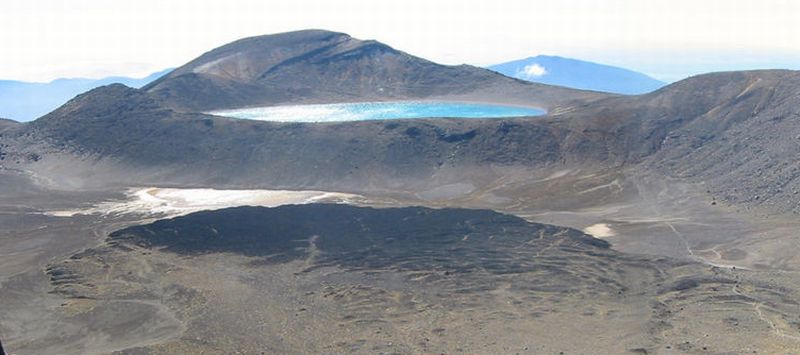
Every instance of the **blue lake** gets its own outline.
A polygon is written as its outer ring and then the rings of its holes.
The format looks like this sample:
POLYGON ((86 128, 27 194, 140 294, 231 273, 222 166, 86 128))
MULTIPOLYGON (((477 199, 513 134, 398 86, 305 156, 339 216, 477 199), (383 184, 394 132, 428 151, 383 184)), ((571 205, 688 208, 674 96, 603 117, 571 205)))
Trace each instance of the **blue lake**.
POLYGON ((372 102, 368 103, 353 103, 310 105, 278 106, 215 111, 210 114, 236 118, 268 121, 291 122, 325 122, 421 118, 441 117, 458 118, 491 118, 532 116, 543 115, 544 111, 533 108, 487 104, 443 102, 372 102))

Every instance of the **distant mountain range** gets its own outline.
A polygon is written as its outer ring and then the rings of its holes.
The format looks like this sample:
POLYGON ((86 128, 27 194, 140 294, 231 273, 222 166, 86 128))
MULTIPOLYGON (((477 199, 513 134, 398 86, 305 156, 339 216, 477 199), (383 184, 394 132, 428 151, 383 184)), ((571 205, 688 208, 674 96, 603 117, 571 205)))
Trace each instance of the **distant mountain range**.
POLYGON ((167 69, 152 74, 144 78, 110 77, 99 79, 73 78, 55 80, 48 83, 35 83, 19 81, 0 80, 0 116, 20 121, 28 121, 42 116, 62 105, 77 95, 92 89, 114 83, 120 83, 130 87, 139 88, 168 73, 173 69, 167 69))
MULTIPOLYGON (((311 95, 280 79, 281 75, 295 75, 298 71, 290 67, 296 62, 280 63, 262 59, 256 54, 255 62, 267 66, 262 72, 266 72, 275 78, 242 78, 248 74, 222 68, 227 65, 241 65, 242 55, 233 55, 242 47, 253 47, 251 42, 267 40, 262 37, 242 40, 208 53, 178 70, 166 69, 143 78, 113 77, 98 79, 75 78, 59 79, 46 83, 37 83, 0 80, 0 116, 20 121, 29 121, 45 115, 79 94, 104 85, 119 83, 134 88, 147 87, 157 95, 198 101, 174 103, 183 108, 201 109, 210 107, 217 103, 224 107, 233 107, 256 104, 271 104, 284 101, 316 102, 311 95), (185 81, 214 81, 221 88, 230 86, 246 86, 248 90, 233 90, 237 93, 230 97, 215 90, 211 97, 174 95, 175 90, 181 91, 185 81), (165 78, 179 78, 166 84, 165 78), (250 96, 256 96, 262 99, 252 101, 250 96)), ((512 77, 532 82, 596 91, 625 94, 639 94, 649 92, 662 87, 665 83, 630 70, 573 59, 550 56, 539 56, 490 66, 490 70, 512 77)), ((352 43, 344 41, 336 34, 325 40, 336 44, 331 48, 316 54, 318 60, 327 61, 331 65, 336 62, 335 58, 352 55, 355 50, 372 52, 373 56, 379 55, 392 57, 398 68, 417 59, 379 43, 368 41, 351 48, 352 43)), ((414 98, 419 95, 400 92, 390 84, 383 87, 372 87, 374 83, 359 82, 347 87, 357 88, 358 94, 348 93, 339 99, 347 101, 346 96, 363 96, 368 92, 375 92, 379 97, 414 98)), ((478 69, 466 66, 461 68, 451 68, 447 70, 472 72, 476 79, 482 75, 478 69)), ((434 87, 424 82, 426 75, 418 75, 411 86, 434 87)), ((330 93, 340 91, 336 88, 316 88, 327 97, 330 93)), ((437 68, 424 63, 414 70, 437 68)), ((261 48, 269 48, 283 43, 265 43, 261 48)))
POLYGON ((579 60, 554 56, 547 56, 543 55, 489 66, 489 69, 511 77, 533 82, 562 86, 573 88, 631 95, 647 93, 662 87, 667 84, 641 73, 622 68, 579 60))
POLYGON ((61 182, 145 186, 156 183, 354 191, 387 183, 432 184, 462 183, 469 174, 489 174, 480 166, 537 168, 646 167, 707 182, 707 189, 726 201, 760 206, 767 201, 774 210, 800 212, 794 192, 800 190, 800 165, 791 158, 798 156, 797 94, 800 90, 800 72, 775 70, 708 74, 686 79, 645 95, 617 95, 521 81, 479 67, 440 65, 376 42, 359 40, 341 33, 313 30, 247 38, 214 49, 140 89, 111 84, 80 95, 58 109, 28 124, 1 123, 0 151, 11 168, 31 170, 61 182), (447 100, 501 103, 525 103, 546 109, 547 115, 536 119, 430 120, 382 121, 320 125, 250 121, 212 116, 204 112, 231 108, 302 103, 325 103, 403 100, 408 99, 447 100), (88 181, 85 176, 103 176, 88 181))
MULTIPOLYGON (((82 94, 36 121, 8 126, 0 138, 0 152, 7 155, 5 161, 16 167, 35 160, 42 169, 59 154, 75 155, 80 161, 91 154, 104 157, 99 165, 113 164, 106 177, 91 181, 98 184, 129 182, 136 185, 148 185, 137 177, 157 178, 160 185, 170 181, 206 185, 216 182, 241 186, 323 187, 328 182, 331 190, 362 186, 370 179, 382 184, 386 177, 422 177, 405 180, 426 182, 431 173, 451 165, 473 166, 481 162, 510 164, 522 160, 526 166, 557 159, 558 139, 566 133, 564 129, 548 127, 537 121, 512 126, 499 120, 462 120, 390 122, 365 122, 350 129, 351 124, 314 125, 243 120, 212 116, 203 112, 234 108, 285 104, 412 100, 466 101, 532 105, 548 110, 612 97, 607 94, 533 83, 510 78, 486 69, 465 65, 451 66, 438 64, 403 52, 376 41, 359 40, 342 33, 310 30, 241 39, 210 51, 138 90, 117 84, 97 88, 82 94), (118 166, 138 166, 120 175, 118 166), (322 175, 308 175, 311 166, 322 175)), ((77 163, 54 166, 51 172, 71 170, 63 175, 102 169, 100 165, 90 168, 77 163)))

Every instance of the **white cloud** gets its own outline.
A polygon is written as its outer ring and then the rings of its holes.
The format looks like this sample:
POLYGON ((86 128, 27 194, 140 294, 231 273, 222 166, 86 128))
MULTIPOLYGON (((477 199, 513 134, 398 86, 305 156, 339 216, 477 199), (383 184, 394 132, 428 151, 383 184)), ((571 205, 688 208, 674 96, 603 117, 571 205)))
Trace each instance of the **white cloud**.
POLYGON ((525 66, 520 73, 524 78, 535 78, 540 77, 548 73, 545 67, 535 63, 525 66))

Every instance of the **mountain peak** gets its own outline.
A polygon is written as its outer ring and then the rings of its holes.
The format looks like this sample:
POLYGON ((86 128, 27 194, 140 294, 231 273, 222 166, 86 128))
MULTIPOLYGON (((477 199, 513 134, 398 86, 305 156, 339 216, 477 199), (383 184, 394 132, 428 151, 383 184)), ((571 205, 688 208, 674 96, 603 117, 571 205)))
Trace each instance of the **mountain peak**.
POLYGON ((511 77, 528 81, 553 85, 565 86, 573 88, 623 94, 641 94, 654 91, 666 84, 644 74, 613 66, 557 56, 545 55, 539 55, 533 57, 490 66, 489 69, 511 77))
POLYGON ((171 78, 195 74, 216 77, 227 80, 245 82, 257 80, 259 76, 285 61, 305 54, 312 53, 333 46, 342 45, 355 40, 347 34, 322 30, 304 30, 298 31, 244 38, 227 44, 212 50, 163 77, 144 87, 145 90, 156 89, 161 84, 171 78))
POLYGON ((115 83, 93 89, 77 96, 59 108, 37 120, 34 122, 44 122, 53 120, 94 118, 114 116, 124 112, 145 112, 161 108, 158 101, 144 91, 128 87, 122 84, 115 83))
MULTIPOLYGON (((320 30, 306 30, 245 38, 213 49, 147 86, 142 88, 177 110, 192 112, 283 104, 400 100, 457 96, 464 100, 467 94, 495 86, 490 95, 496 95, 499 88, 526 96, 525 104, 531 104, 530 91, 534 86, 510 79, 489 71, 469 66, 451 66, 441 65, 406 53, 374 40, 360 40, 343 33, 320 30)), ((540 88, 547 97, 568 97, 594 94, 574 92, 570 95, 567 89, 540 88), (561 93, 551 95, 555 90, 561 93)), ((544 104, 543 100, 534 100, 533 104, 544 104)))
POLYGON ((0 131, 2 131, 8 128, 15 126, 19 124, 19 122, 10 119, 0 118, 0 131))
POLYGON ((259 35, 243 38, 232 43, 257 39, 268 38, 271 40, 283 39, 289 41, 301 41, 318 40, 333 37, 341 37, 352 38, 349 34, 341 32, 333 31, 322 29, 304 29, 300 30, 290 31, 280 33, 259 35))
POLYGON ((712 92, 719 96, 724 92, 729 91, 728 95, 740 96, 761 89, 767 89, 771 90, 786 86, 789 93, 800 87, 800 71, 776 69, 762 70, 736 71, 706 73, 693 76, 666 86, 656 92, 690 95, 694 92, 712 92))
POLYGON ((29 121, 43 116, 69 101, 77 95, 88 91, 94 88, 114 83, 121 83, 134 88, 139 88, 168 73, 171 69, 167 69, 162 71, 156 72, 142 78, 115 76, 106 77, 98 79, 84 78, 62 78, 53 80, 47 83, 39 83, 16 81, 0 81, 0 116, 22 121, 29 121))

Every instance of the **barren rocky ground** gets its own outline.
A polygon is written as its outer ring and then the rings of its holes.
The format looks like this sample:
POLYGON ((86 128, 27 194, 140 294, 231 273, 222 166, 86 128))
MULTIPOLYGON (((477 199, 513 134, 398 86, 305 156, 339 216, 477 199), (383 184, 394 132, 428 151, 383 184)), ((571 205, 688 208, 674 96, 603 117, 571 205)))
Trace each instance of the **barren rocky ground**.
POLYGON ((313 31, 242 40, 208 53, 141 91, 117 85, 94 89, 30 124, 0 120, 0 338, 7 351, 23 354, 314 353, 417 353, 648 354, 652 353, 789 354, 800 352, 800 269, 796 190, 800 182, 796 143, 800 76, 791 70, 720 73, 694 77, 643 96, 615 96, 519 82, 471 67, 441 66, 370 41, 359 41, 342 34, 313 31), (201 111, 245 105, 407 98, 447 98, 485 102, 522 103, 549 109, 542 117, 462 120, 440 118, 316 124, 256 122, 208 115, 201 111), (204 201, 210 210, 174 214, 170 208, 115 208, 133 203, 130 190, 151 188, 241 190, 314 190, 306 195, 355 196, 302 204, 204 201), (385 96, 373 90, 391 84, 396 88, 385 96), (353 90, 336 90, 335 79, 353 90), (315 74, 290 82, 300 72, 315 74), (277 89, 289 96, 267 95, 277 89))

